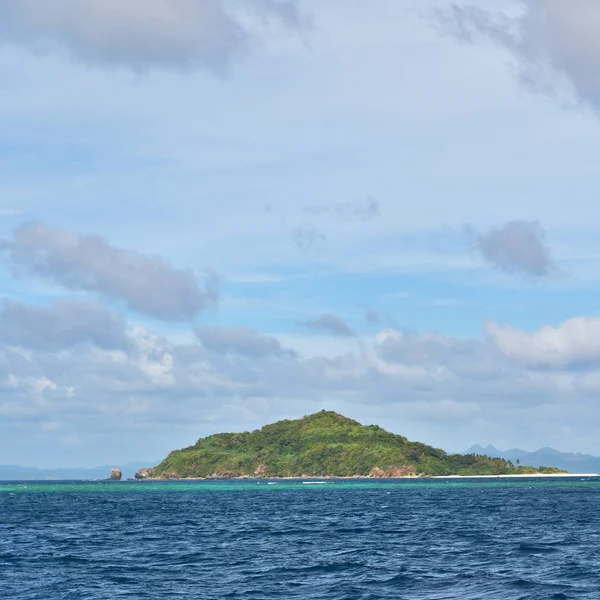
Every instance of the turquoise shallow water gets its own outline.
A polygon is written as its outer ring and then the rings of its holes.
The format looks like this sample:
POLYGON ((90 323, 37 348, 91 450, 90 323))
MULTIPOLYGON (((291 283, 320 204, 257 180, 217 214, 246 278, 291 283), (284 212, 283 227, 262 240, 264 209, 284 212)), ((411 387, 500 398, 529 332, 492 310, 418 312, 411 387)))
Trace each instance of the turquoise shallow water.
POLYGON ((170 481, 38 481, 0 482, 0 493, 33 493, 37 492, 52 493, 83 493, 87 492, 104 493, 163 492, 192 492, 199 493, 215 491, 269 491, 274 492, 279 491, 332 489, 327 486, 335 486, 335 490, 382 489, 390 490, 396 488, 408 489, 413 488, 419 489, 448 487, 473 489, 479 487, 489 488, 494 487, 512 488, 525 487, 576 487, 600 485, 600 477, 555 477, 551 478, 457 478, 409 479, 284 479, 256 480, 170 481))
POLYGON ((277 481, 273 486, 266 481, 168 482, 30 482, 0 483, 0 599, 37 600, 84 600, 197 598, 202 599, 392 599, 439 600, 600 598, 600 479, 390 480, 329 480, 324 484, 308 485, 296 480, 277 481))

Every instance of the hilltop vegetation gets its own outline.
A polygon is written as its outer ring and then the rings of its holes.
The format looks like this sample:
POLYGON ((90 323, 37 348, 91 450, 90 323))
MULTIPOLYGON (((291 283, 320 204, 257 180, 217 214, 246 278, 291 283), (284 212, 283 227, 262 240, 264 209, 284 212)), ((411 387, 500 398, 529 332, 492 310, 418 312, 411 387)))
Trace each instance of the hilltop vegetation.
POLYGON ((149 473, 154 478, 263 477, 337 476, 342 477, 360 476, 385 477, 418 476, 522 474, 529 473, 555 473, 560 471, 552 468, 517 467, 509 461, 477 455, 448 454, 442 450, 417 442, 412 442, 400 435, 393 434, 376 425, 365 426, 353 420, 331 411, 323 411, 297 420, 285 420, 268 425, 252 432, 215 434, 201 439, 193 446, 172 452, 149 473))

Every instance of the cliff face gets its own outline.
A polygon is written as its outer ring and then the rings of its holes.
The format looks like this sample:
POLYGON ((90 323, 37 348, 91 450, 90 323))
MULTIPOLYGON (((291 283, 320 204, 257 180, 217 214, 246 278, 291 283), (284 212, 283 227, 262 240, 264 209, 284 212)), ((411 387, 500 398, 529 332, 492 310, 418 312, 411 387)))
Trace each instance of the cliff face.
POLYGON ((135 479, 140 480, 148 479, 152 477, 153 473, 153 469, 151 468, 144 468, 137 470, 135 474, 135 479))
POLYGON ((122 471, 118 468, 114 468, 110 470, 110 475, 109 479, 112 480, 120 481, 122 477, 122 471))
POLYGON ((442 450, 417 442, 410 442, 403 436, 390 433, 375 425, 366 426, 334 412, 323 411, 297 420, 286 420, 271 424, 252 432, 216 434, 199 440, 194 446, 172 452, 158 465, 139 478, 171 478, 294 477, 356 476, 367 477, 402 477, 424 475, 470 475, 507 474, 523 472, 505 460, 473 455, 448 455, 442 450))

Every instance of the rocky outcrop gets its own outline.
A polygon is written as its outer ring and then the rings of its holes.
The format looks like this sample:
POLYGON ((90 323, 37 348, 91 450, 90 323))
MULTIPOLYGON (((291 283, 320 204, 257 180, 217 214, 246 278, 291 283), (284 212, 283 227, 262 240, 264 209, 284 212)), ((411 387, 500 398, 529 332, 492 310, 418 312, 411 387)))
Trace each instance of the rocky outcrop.
POLYGON ((122 477, 122 471, 118 468, 114 468, 110 470, 110 475, 109 479, 115 481, 120 481, 122 477))
POLYGON ((135 475, 135 479, 138 480, 142 480, 151 478, 153 473, 153 469, 151 468, 143 468, 136 471, 135 475))
POLYGON ((391 478, 412 477, 416 477, 415 468, 411 465, 398 465, 396 466, 391 466, 384 470, 378 467, 373 467, 370 471, 368 477, 377 478, 391 478))
POLYGON ((254 474, 257 477, 265 477, 268 469, 267 465, 263 464, 261 464, 255 469, 254 474))
POLYGON ((232 479, 237 477, 238 475, 237 473, 230 471, 222 471, 220 472, 216 472, 211 475, 210 475, 205 479, 212 479, 210 480, 219 479, 232 479))

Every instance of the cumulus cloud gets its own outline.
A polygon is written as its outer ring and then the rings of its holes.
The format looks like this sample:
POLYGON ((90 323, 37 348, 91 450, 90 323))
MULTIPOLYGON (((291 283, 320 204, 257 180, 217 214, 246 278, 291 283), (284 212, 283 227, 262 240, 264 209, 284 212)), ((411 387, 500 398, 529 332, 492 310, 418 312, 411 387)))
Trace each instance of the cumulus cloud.
POLYGON ((363 200, 339 203, 312 205, 303 207, 302 212, 315 216, 332 216, 344 221, 359 221, 363 222, 371 220, 379 216, 380 212, 379 204, 377 200, 369 197, 363 200))
POLYGON ((517 0, 516 5, 519 10, 517 15, 484 9, 474 5, 462 5, 454 4, 448 9, 441 10, 436 13, 436 22, 447 32, 468 43, 473 43, 485 36, 510 51, 519 63, 520 82, 543 91, 555 91, 561 81, 566 81, 581 101, 600 108, 600 83, 597 74, 600 69, 600 4, 595 0, 517 0))
MULTIPOLYGON (((64 341, 45 344, 35 338, 24 348, 15 348, 0 336, 0 448, 11 432, 11 444, 19 444, 12 431, 28 431, 27 444, 39 443, 35 427, 52 422, 67 430, 70 425, 84 438, 91 431, 119 432, 136 431, 136 449, 142 432, 155 431, 162 437, 172 436, 184 426, 196 437, 209 420, 216 430, 246 429, 249 425, 308 413, 326 406, 385 425, 396 417, 399 432, 406 434, 411 423, 427 422, 427 432, 440 425, 439 434, 443 435, 446 420, 452 419, 456 430, 449 437, 471 434, 475 422, 480 433, 488 422, 502 428, 524 427, 527 435, 532 434, 531 423, 535 420, 537 432, 544 421, 551 432, 566 424, 591 427, 600 388, 600 349, 594 341, 600 331, 598 320, 574 319, 554 328, 545 328, 529 333, 488 323, 482 337, 460 338, 425 332, 405 332, 392 329, 384 330, 373 340, 364 339, 355 350, 328 358, 321 355, 305 358, 283 347, 277 338, 243 328, 200 328, 197 333, 199 341, 179 345, 139 327, 127 327, 128 346, 114 349, 111 342, 73 344, 91 334, 57 334, 64 341)), ((147 452, 156 446, 148 441, 147 452)))
POLYGON ((493 372, 498 376, 505 369, 501 358, 495 347, 486 340, 478 339, 460 339, 427 332, 419 333, 407 331, 399 331, 395 329, 386 329, 378 334, 374 346, 376 354, 387 363, 422 369, 428 373, 447 374, 451 373, 464 377, 475 378, 480 377, 489 378, 493 372))
POLYGON ((497 228, 493 228, 483 233, 476 232, 470 227, 466 228, 467 233, 474 238, 478 250, 484 260, 489 264, 506 272, 526 274, 530 276, 541 277, 556 274, 558 270, 552 258, 546 243, 544 230, 538 222, 516 221, 510 221, 497 228))
POLYGON ((217 299, 217 285, 214 276, 208 276, 202 287, 192 271, 173 268, 164 259, 122 249, 112 246, 101 236, 81 236, 67 230, 49 227, 39 223, 21 226, 15 230, 13 240, 2 242, 6 262, 18 274, 24 273, 49 279, 71 290, 83 290, 111 300, 122 301, 131 309, 157 318, 172 321, 192 319, 196 314, 214 304, 217 299))
POLYGON ((280 342, 274 337, 262 334, 250 328, 244 327, 213 327, 197 328, 195 332, 206 350, 220 354, 231 354, 254 358, 273 356, 285 358, 295 358, 296 354, 292 351, 283 349, 280 342))
POLYGON ((54 352, 82 343, 89 343, 105 349, 125 349, 129 346, 124 317, 101 304, 72 299, 63 299, 55 301, 47 306, 24 304, 5 299, 0 309, 0 340, 7 345, 54 352))
POLYGON ((330 333, 336 336, 353 336, 354 332, 350 328, 341 318, 329 313, 325 313, 315 320, 311 320, 301 323, 306 327, 315 331, 330 333))
MULTIPOLYGON (((66 338, 61 352, 56 352, 58 345, 31 344, 30 352, 22 353, 0 344, 0 408, 14 417, 49 418, 53 412, 71 411, 134 418, 136 422, 185 422, 228 407, 242 407, 247 402, 259 398, 269 402, 310 401, 317 405, 335 400, 381 407, 399 404, 410 412, 410 405, 418 405, 421 417, 433 416, 436 407, 444 403, 458 412, 473 414, 526 400, 532 405, 556 402, 568 391, 600 389, 600 381, 589 377, 590 373, 600 373, 600 360, 596 354, 595 365, 584 377, 574 361, 567 358, 574 347, 563 346, 561 361, 535 360, 526 352, 516 356, 514 348, 521 346, 533 348, 539 332, 524 335, 514 343, 505 328, 488 325, 486 337, 461 339, 425 332, 402 332, 391 329, 382 331, 374 340, 353 352, 331 358, 305 358, 282 347, 277 338, 240 327, 224 328, 201 328, 196 332, 201 343, 176 345, 139 327, 128 329, 129 346, 122 350, 89 345, 73 347, 66 338), (44 397, 45 404, 35 399, 44 397)), ((558 332, 570 331, 568 323, 558 332)))
POLYGON ((35 0, 4 0, 0 4, 0 42, 15 44, 39 50, 52 50, 57 47, 66 49, 73 56, 89 63, 143 70, 151 68, 205 68, 218 72, 224 71, 233 60, 249 51, 260 31, 266 32, 265 24, 273 21, 288 28, 300 29, 309 24, 309 18, 300 11, 295 0, 141 0, 54 0, 50 2, 35 0))
POLYGON ((600 317, 579 317, 570 319, 555 327, 547 325, 531 333, 506 325, 500 327, 497 323, 491 322, 486 325, 486 332, 493 344, 506 356, 525 365, 530 366, 550 368, 576 368, 600 363, 600 317))

